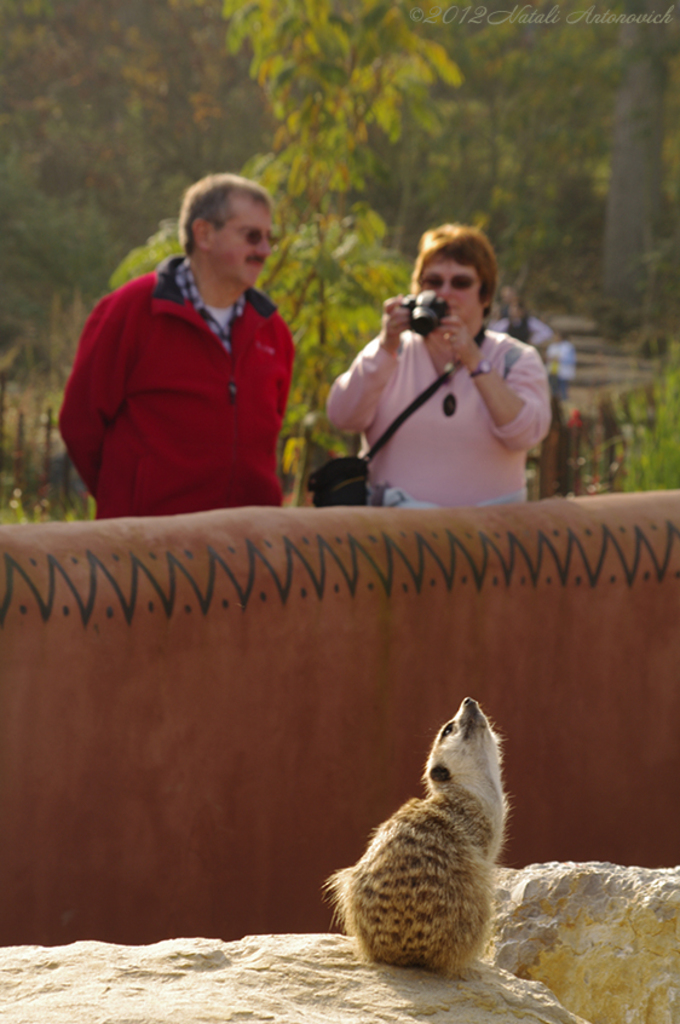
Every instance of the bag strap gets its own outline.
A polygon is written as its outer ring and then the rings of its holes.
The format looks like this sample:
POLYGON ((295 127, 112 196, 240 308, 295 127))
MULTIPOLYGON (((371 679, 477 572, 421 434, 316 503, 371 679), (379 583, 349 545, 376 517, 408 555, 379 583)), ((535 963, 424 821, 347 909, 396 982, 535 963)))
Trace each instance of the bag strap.
POLYGON ((425 390, 413 400, 411 404, 401 412, 363 457, 366 462, 370 461, 375 455, 390 439, 407 418, 419 408, 445 383, 450 380, 457 369, 452 364, 448 364, 443 374, 439 377, 425 390))

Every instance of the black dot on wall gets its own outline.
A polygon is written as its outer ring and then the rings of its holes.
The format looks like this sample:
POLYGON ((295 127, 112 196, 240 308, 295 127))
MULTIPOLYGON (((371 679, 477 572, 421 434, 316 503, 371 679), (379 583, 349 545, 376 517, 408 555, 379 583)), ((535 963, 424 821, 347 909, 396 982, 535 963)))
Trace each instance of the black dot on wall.
POLYGON ((492 580, 493 587, 498 585, 498 577, 496 576, 494 576, 492 580))
POLYGON ((113 609, 110 605, 106 610, 106 615, 108 618, 112 618, 114 613, 113 609))
POLYGON ((148 556, 149 558, 153 560, 157 560, 157 556, 155 553, 151 552, 150 552, 148 556))
POLYGON ((112 557, 114 561, 119 562, 120 560, 120 559, 119 555, 115 554, 113 554, 112 557))
POLYGON ((78 560, 76 557, 72 556, 71 559, 72 564, 78 565, 78 560))
POLYGON ((430 586, 434 587, 436 585, 436 581, 434 578, 430 580, 430 586))
POLYGON ((302 542, 307 545, 310 543, 308 538, 306 537, 302 537, 302 542))
POLYGON ((402 583, 402 588, 405 593, 408 592, 408 586, 406 583, 402 583))
POLYGON ((582 581, 582 579, 580 576, 576 576, 575 581, 576 585, 580 585, 582 581))
POLYGON ((526 581, 526 577, 524 576, 522 576, 520 582, 521 585, 525 585, 526 581))
POLYGON ((337 594, 339 591, 339 585, 336 583, 334 586, 334 590, 337 594))
POLYGON ((33 558, 28 559, 33 566, 37 566, 37 561, 33 558))
POLYGON ((68 616, 70 612, 70 610, 68 606, 63 606, 63 612, 64 616, 68 616))
POLYGON ((229 607, 229 601, 225 599, 223 599, 222 602, 222 607, 226 609, 229 607))
POLYGON ((184 555, 189 559, 193 559, 193 557, 194 557, 192 552, 188 550, 184 550, 184 555))
POLYGON ((377 543, 378 541, 376 537, 370 534, 368 539, 373 543, 377 543))
POLYGON ((649 571, 645 571, 644 575, 643 576, 644 579, 647 580, 650 578, 650 574, 649 571))
POLYGON ((273 547, 272 543, 267 540, 265 540, 264 543, 266 547, 270 549, 273 547))
POLYGON ((307 592, 305 588, 303 587, 300 592, 302 597, 304 598, 307 596, 307 592))
POLYGON ((27 607, 24 605, 20 605, 20 612, 23 616, 24 615, 27 613, 27 607))
POLYGON ((231 546, 228 546, 228 550, 231 554, 235 554, 236 553, 235 549, 231 546))
POLYGON ((467 576, 463 576, 461 580, 462 584, 466 584, 467 582, 467 576))
POLYGON ((374 589, 374 585, 373 582, 369 582, 368 584, 368 588, 369 590, 373 590, 374 589))
POLYGON ((613 583, 617 582, 616 581, 616 576, 614 575, 613 574, 610 578, 610 582, 613 583))
POLYGON ((335 538, 336 543, 341 544, 342 544, 342 538, 338 537, 335 538))
POLYGON ((186 614, 191 613, 192 609, 190 605, 185 605, 184 608, 186 614))
POLYGON ((546 583, 549 584, 551 584, 552 581, 551 577, 548 576, 546 579, 546 583))
POLYGON ((153 612, 154 610, 154 603, 153 601, 149 601, 148 604, 148 608, 149 612, 153 612))
POLYGON ((267 597, 266 593, 265 592, 261 592, 259 596, 260 596, 260 598, 263 602, 266 601, 267 597))

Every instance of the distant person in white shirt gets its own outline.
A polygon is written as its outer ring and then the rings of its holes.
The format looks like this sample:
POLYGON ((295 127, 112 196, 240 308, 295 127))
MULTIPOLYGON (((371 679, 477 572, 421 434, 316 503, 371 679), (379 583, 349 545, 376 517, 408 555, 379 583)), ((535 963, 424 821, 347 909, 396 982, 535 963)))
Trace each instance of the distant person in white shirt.
POLYGON ((569 384, 576 376, 576 350, 572 342, 557 333, 556 338, 547 348, 546 357, 551 393, 565 402, 568 397, 569 384))
POLYGON ((528 313, 522 301, 517 298, 510 298, 508 314, 490 325, 489 329, 501 333, 505 333, 518 340, 538 347, 553 337, 553 330, 546 324, 528 313))

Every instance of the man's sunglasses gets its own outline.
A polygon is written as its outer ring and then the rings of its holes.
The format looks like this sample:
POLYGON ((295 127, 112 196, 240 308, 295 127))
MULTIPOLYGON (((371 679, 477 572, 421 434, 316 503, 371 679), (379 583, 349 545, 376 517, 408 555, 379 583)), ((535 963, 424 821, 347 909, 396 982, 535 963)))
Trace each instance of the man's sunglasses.
MULTIPOLYGON (((450 286, 455 290, 466 290, 478 283, 474 278, 463 275, 456 275, 450 279, 450 286)), ((432 289, 440 288, 446 283, 444 279, 439 276, 427 276, 421 280, 421 287, 426 287, 432 289)))
MULTIPOLYGON (((244 238, 247 244, 253 246, 259 245, 265 238, 272 247, 276 247, 280 239, 270 231, 264 232, 258 228, 241 228, 237 230, 244 238)), ((217 230, 221 230, 228 221, 212 221, 213 225, 217 230)))
POLYGON ((272 232, 264 232, 260 229, 256 228, 252 228, 248 229, 243 229, 242 232, 244 238, 248 245, 255 246, 259 245, 265 238, 271 246, 274 246, 278 240, 272 232))

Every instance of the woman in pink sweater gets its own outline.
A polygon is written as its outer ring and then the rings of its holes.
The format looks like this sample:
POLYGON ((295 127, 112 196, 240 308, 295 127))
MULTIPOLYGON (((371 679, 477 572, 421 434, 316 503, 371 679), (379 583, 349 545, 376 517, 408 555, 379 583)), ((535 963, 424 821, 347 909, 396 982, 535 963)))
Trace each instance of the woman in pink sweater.
POLYGON ((527 451, 546 436, 551 416, 547 374, 535 348, 483 327, 497 283, 497 265, 493 248, 482 231, 454 223, 424 233, 412 277, 412 292, 431 290, 449 306, 438 326, 424 337, 409 329, 410 313, 401 295, 384 302, 381 333, 358 354, 349 370, 334 382, 328 400, 328 417, 340 429, 364 433, 366 451, 405 407, 453 362, 454 374, 424 405, 408 418, 370 464, 371 504, 464 506, 526 500, 525 467, 527 451))

